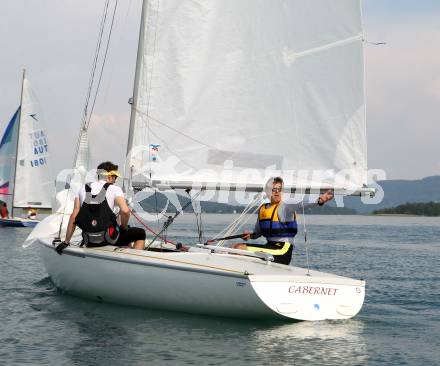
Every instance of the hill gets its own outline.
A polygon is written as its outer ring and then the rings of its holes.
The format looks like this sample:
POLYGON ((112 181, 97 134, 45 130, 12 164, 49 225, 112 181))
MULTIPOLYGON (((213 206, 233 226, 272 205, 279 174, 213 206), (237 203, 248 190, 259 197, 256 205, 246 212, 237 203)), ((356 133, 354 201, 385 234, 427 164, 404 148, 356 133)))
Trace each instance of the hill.
POLYGON ((377 214, 388 214, 409 215, 432 216, 440 216, 440 203, 429 202, 427 203, 407 203, 403 205, 400 205, 396 207, 383 209, 379 210, 376 210, 372 213, 377 214))
POLYGON ((373 205, 365 204, 357 197, 345 197, 344 199, 345 207, 354 209, 360 213, 371 213, 375 210, 394 207, 408 203, 417 203, 440 202, 440 176, 432 176, 417 180, 391 180, 379 181, 377 182, 382 188, 384 192, 384 199, 378 204, 373 205))

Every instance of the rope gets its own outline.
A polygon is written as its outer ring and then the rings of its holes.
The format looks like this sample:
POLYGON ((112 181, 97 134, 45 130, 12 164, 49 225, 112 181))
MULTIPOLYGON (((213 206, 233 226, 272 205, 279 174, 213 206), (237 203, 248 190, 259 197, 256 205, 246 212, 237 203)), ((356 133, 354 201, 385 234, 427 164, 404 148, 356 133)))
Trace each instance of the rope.
POLYGON ((306 258, 307 272, 307 276, 310 276, 309 256, 308 248, 307 235, 306 218, 305 213, 304 202, 302 202, 303 223, 304 237, 305 246, 306 252, 306 258))
MULTIPOLYGON (((100 53, 103 36, 106 23, 109 4, 110 0, 106 0, 104 6, 100 27, 98 35, 98 39, 93 60, 88 89, 86 96, 86 100, 83 113, 81 128, 76 148, 74 165, 75 165, 79 150, 81 141, 82 131, 87 130, 97 97, 106 61, 113 27, 118 1, 119 0, 115 0, 115 4, 108 37, 104 57, 102 61, 98 82, 97 89, 96 87, 92 108, 88 119, 88 108, 93 87, 100 53)), ((64 216, 66 209, 68 197, 71 190, 71 184, 73 173, 68 183, 69 187, 64 205, 63 215, 60 226, 58 238, 61 235, 63 223, 64 223, 64 216)))
MULTIPOLYGON (((251 209, 252 205, 253 204, 249 204, 242 213, 239 217, 220 233, 215 237, 222 236, 230 236, 232 233, 237 231, 238 229, 246 224, 250 217, 250 215, 247 215, 251 209)), ((216 245, 223 246, 224 242, 224 240, 222 240, 216 245)))
POLYGON ((229 234, 235 231, 244 226, 257 211, 258 211, 259 207, 263 201, 262 199, 260 202, 251 209, 247 210, 243 216, 242 217, 241 222, 237 222, 235 226, 236 227, 231 228, 231 230, 227 233, 229 234))
MULTIPOLYGON (((220 237, 229 236, 247 223, 252 215, 247 215, 251 210, 253 215, 258 209, 260 205, 263 201, 263 194, 259 193, 254 198, 246 207, 242 212, 238 218, 222 231, 215 236, 214 239, 220 237)), ((224 240, 222 240, 217 243, 217 246, 224 246, 224 240)))
POLYGON ((225 236, 226 233, 231 232, 231 228, 237 223, 241 221, 245 213, 247 213, 252 202, 250 202, 245 208, 236 220, 231 223, 221 231, 214 236, 213 239, 214 239, 225 236))
MULTIPOLYGON (((175 216, 168 216, 167 220, 164 224, 162 229, 161 230, 146 247, 145 250, 149 250, 148 249, 160 235, 162 235, 174 221, 174 219, 178 216, 191 204, 192 204, 192 200, 190 200, 182 207, 181 211, 177 211, 174 215, 175 216)), ((191 198, 193 199, 197 198, 200 195, 202 191, 200 191, 196 194, 191 198)))
POLYGON ((160 236, 148 226, 144 223, 141 219, 134 211, 130 209, 130 211, 139 223, 151 233, 156 236, 163 240, 167 243, 170 243, 175 245, 176 243, 167 239, 164 239, 164 238, 160 236))
POLYGON ((106 47, 103 60, 102 61, 99 77, 97 86, 95 92, 94 98, 92 106, 87 123, 85 127, 87 129, 90 123, 91 116, 92 116, 96 101, 100 86, 106 61, 109 48, 114 22, 116 12, 118 3, 118 0, 115 0, 115 5, 113 11, 112 19, 110 25, 109 33, 106 45, 106 47))
MULTIPOLYGON (((203 237, 202 228, 202 213, 200 209, 200 213, 197 213, 193 205, 193 211, 195 215, 196 220, 196 224, 198 233, 198 242, 202 244, 203 240, 202 235, 203 237)), ((190 201, 193 201, 193 199, 191 195, 190 190, 186 190, 187 195, 188 194, 190 201)), ((201 202, 199 202, 200 208, 201 210, 201 202)))
POLYGON ((94 59, 92 65, 92 69, 89 82, 88 90, 87 92, 85 105, 83 113, 83 120, 82 124, 83 128, 86 124, 88 111, 87 111, 90 98, 93 87, 93 83, 95 72, 97 67, 100 50, 101 47, 102 37, 104 31, 107 15, 109 3, 109 0, 106 0, 104 7, 103 15, 102 15, 98 39, 95 51, 94 59))

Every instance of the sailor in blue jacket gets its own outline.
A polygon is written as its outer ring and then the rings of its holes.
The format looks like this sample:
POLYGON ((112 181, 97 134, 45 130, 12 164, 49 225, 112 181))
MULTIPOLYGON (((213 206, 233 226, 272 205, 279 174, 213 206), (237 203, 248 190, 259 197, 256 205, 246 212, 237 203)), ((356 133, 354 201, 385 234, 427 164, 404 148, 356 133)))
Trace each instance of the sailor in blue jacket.
POLYGON ((316 203, 306 204, 302 202, 293 204, 286 203, 282 201, 282 195, 283 181, 281 177, 272 178, 272 183, 270 203, 266 203, 260 206, 258 213, 258 218, 253 233, 244 232, 243 237, 244 240, 255 239, 261 236, 266 237, 267 244, 253 244, 247 245, 243 243, 236 244, 232 247, 239 249, 257 251, 272 254, 276 263, 289 264, 291 260, 293 248, 293 239, 297 233, 298 229, 296 214, 296 210, 304 208, 314 207, 318 205, 321 206, 333 198, 333 192, 330 190, 321 195, 318 199, 316 203))

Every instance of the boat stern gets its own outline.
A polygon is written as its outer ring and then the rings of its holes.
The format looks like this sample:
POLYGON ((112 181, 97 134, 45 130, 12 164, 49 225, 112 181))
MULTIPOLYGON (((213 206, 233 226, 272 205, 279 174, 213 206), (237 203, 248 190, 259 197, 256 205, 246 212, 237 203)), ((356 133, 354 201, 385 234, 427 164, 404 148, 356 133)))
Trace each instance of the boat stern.
POLYGON ((312 321, 330 319, 347 319, 356 315, 362 307, 365 296, 365 281, 346 278, 342 277, 296 276, 250 276, 251 283, 255 291, 263 302, 274 311, 283 316, 299 320, 305 320, 312 321))

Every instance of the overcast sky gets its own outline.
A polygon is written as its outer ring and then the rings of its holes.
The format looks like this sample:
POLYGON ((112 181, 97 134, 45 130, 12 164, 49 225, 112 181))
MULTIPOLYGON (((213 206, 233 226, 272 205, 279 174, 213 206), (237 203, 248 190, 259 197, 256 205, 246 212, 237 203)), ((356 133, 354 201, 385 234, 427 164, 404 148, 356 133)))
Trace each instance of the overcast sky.
MULTIPOLYGON (((364 22, 367 39, 372 42, 387 42, 386 46, 366 46, 368 161, 370 168, 385 169, 388 179, 414 179, 440 174, 440 49, 440 0, 364 0, 364 22)), ((82 113, 104 0, 16 0, 2 2, 0 24, 0 134, 19 104, 22 68, 26 68, 31 83, 42 105, 49 132, 55 171, 71 166, 82 113)), ((122 164, 125 154, 129 117, 128 99, 132 93, 140 13, 142 0, 120 0, 109 57, 100 94, 90 128, 91 141, 97 141, 92 147, 93 160, 110 159, 122 164)))

